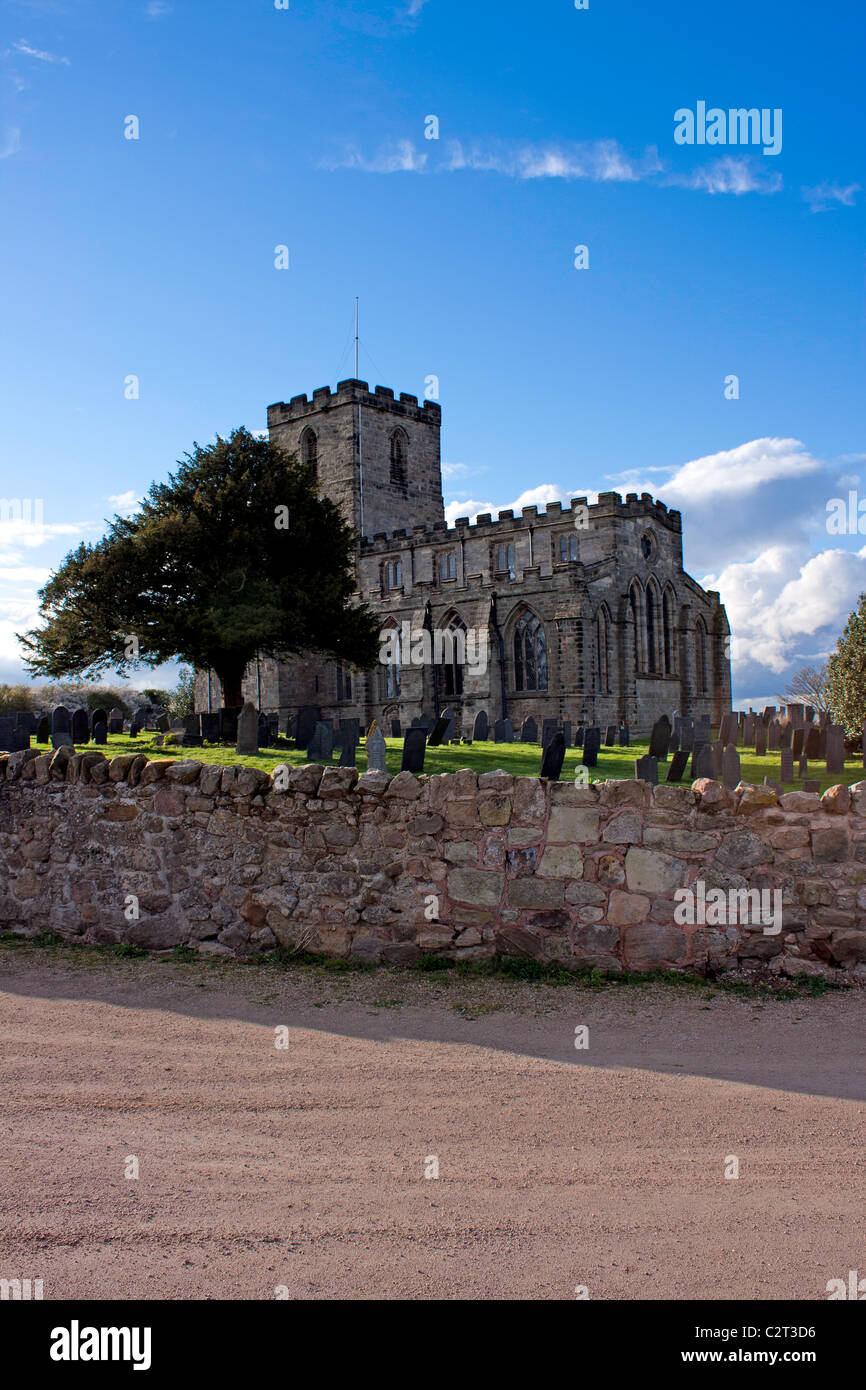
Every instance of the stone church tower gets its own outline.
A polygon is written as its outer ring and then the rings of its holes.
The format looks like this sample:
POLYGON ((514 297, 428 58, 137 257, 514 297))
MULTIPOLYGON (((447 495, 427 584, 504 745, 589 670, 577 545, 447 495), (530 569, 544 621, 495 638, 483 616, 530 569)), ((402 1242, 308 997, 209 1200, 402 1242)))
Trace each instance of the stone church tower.
MULTIPOLYGON (((414 717, 451 706, 464 733, 471 734, 475 713, 511 718, 516 730, 524 717, 628 723, 634 733, 646 733, 660 713, 709 714, 714 725, 731 706, 728 620, 717 592, 705 592, 682 568, 682 516, 648 495, 604 493, 591 506, 585 498, 535 508, 457 519, 452 528, 444 520, 440 458, 440 405, 352 379, 267 408, 270 439, 314 467, 321 491, 337 503, 359 537, 357 572, 360 595, 380 616, 391 654, 375 670, 362 673, 306 656, 283 663, 263 659, 246 673, 244 696, 285 720, 304 706, 318 706, 324 719, 359 718, 362 724, 399 719, 405 729, 414 717), (423 632, 431 638, 426 660, 410 643, 423 632)), ((198 675, 196 708, 218 708, 221 699, 214 676, 198 675)))

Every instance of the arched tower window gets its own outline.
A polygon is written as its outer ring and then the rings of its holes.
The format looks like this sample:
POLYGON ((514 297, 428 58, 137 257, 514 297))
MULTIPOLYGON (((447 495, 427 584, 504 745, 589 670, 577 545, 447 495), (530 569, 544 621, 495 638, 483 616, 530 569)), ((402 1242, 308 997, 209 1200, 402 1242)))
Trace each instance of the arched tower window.
POLYGON ((664 674, 669 675, 675 674, 674 618, 675 606, 675 597, 670 588, 665 588, 662 602, 663 650, 664 674))
POLYGON ((629 590, 629 606, 633 636, 634 658, 634 671, 639 674, 643 669, 643 595, 637 583, 632 583, 629 590))
POLYGON ((400 696, 400 675, 401 667, 400 630, 395 622, 390 622, 384 627, 380 649, 380 696, 382 700, 394 699, 400 696))
POLYGON ((662 636, 661 605, 659 594, 654 582, 650 582, 647 586, 645 599, 646 621, 646 645, 647 671, 651 673, 660 673, 662 669, 660 641, 662 636))
POLYGON ((578 557, 578 545, 577 536, 573 533, 560 535, 559 540, 559 558, 561 562, 577 561, 578 557))
POLYGON ((518 619, 513 635, 514 688, 518 691, 546 691, 548 687, 548 667, 546 643, 543 628, 539 619, 528 610, 524 610, 518 619))
POLYGON ((440 580, 444 581, 456 579, 456 554, 452 549, 441 554, 439 558, 439 568, 440 580))
POLYGON ((315 477, 318 472, 318 442, 316 433, 311 427, 304 431, 301 441, 301 455, 303 463, 312 470, 315 477))
POLYGON ((408 487, 408 471, 407 467, 408 451, 407 439, 403 430, 397 429, 391 434, 390 463, 390 482, 404 490, 408 487))

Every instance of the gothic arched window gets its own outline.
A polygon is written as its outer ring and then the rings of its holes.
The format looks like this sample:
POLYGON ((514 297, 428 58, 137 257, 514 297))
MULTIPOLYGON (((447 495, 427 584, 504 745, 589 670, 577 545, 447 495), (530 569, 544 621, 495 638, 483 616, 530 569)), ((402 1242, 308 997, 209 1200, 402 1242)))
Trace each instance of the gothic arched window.
POLYGON ((466 652, 466 625, 455 613, 450 618, 445 626, 437 631, 433 639, 438 638, 439 651, 434 650, 434 657, 439 668, 440 678, 440 692, 448 696, 454 696, 463 694, 463 670, 466 652))
POLYGON ((608 623, 608 617, 606 609, 602 606, 599 610, 596 621, 596 647, 598 682, 598 688, 600 692, 606 692, 609 688, 608 623))
POLYGON ((548 668, 546 644, 543 628, 539 619, 528 610, 524 610, 517 622, 513 638, 514 688, 518 691, 546 691, 548 687, 548 668))
POLYGON ((396 624, 391 621, 383 631, 384 641, 380 647, 380 688, 382 701, 399 697, 400 691, 401 654, 400 647, 400 631, 396 624))
POLYGON ((695 653, 696 681, 698 693, 705 696, 708 692, 708 646, 707 631, 703 619, 699 617, 696 624, 695 635, 695 653))

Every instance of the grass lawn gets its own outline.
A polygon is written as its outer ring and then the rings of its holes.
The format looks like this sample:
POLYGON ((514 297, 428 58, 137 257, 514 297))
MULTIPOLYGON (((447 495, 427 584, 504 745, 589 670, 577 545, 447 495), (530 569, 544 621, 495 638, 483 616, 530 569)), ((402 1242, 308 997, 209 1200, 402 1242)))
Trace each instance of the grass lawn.
MULTIPOLYGON (((233 746, 209 745, 199 748, 154 748, 152 733, 144 732, 135 739, 125 735, 109 735, 106 745, 77 745, 77 751, 94 750, 104 752, 107 758, 129 752, 141 753, 153 759, 196 759, 221 765, 252 766, 268 771, 281 764, 300 766, 307 761, 306 753, 289 747, 287 743, 259 751, 256 756, 238 756, 233 746)), ((535 744, 479 742, 471 745, 445 746, 427 749, 424 772, 432 774, 449 772, 468 767, 480 772, 502 769, 516 775, 539 775, 541 763, 541 747, 535 744)), ((648 752, 648 740, 633 741, 630 748, 600 748, 597 768, 590 770, 590 781, 634 778, 634 760, 648 752)), ((741 750, 741 774, 744 781, 761 784, 765 776, 779 780, 780 764, 778 754, 757 757, 753 751, 741 750)), ((861 759, 847 759, 843 774, 827 774, 822 764, 812 764, 808 776, 820 779, 821 790, 838 783, 852 784, 866 779, 861 759)), ((393 775, 400 771, 402 739, 386 739, 388 771, 393 775)), ((583 750, 568 749, 560 780, 572 781, 583 750)), ((360 772, 366 771, 366 756, 362 742, 357 749, 357 765, 360 772)), ((40 752, 51 751, 50 745, 34 744, 40 752)), ((664 780, 668 764, 659 767, 660 780, 664 780)), ((799 789, 802 783, 797 778, 789 789, 799 789)), ((682 784, 688 785, 688 774, 682 784)))

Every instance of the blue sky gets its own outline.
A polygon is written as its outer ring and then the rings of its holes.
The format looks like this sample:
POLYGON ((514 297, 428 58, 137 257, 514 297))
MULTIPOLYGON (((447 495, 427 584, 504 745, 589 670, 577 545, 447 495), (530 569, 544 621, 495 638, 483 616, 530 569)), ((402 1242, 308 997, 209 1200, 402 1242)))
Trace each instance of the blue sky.
POLYGON ((263 429, 267 404, 350 375, 353 296, 362 298, 362 377, 422 396, 427 376, 439 377, 449 516, 607 489, 650 491, 683 510, 686 568, 724 596, 735 635, 735 700, 773 698, 792 669, 827 652, 866 583, 866 535, 828 535, 826 501, 854 490, 866 501, 864 418, 864 12, 861 5, 731 4, 691 13, 680 6, 550 0, 533 6, 432 0, 383 4, 256 0, 235 3, 8 0, 2 6, 0 140, 3 257, 0 496, 44 499, 44 523, 0 522, 0 680, 22 676, 14 634, 34 622, 36 588, 79 539, 96 539, 113 510, 129 506, 193 444, 240 424, 263 429), (677 145, 674 112, 706 107, 782 110, 782 151, 765 156, 760 145, 677 145), (274 269, 274 247, 289 246, 290 269, 274 269), (589 247, 589 269, 574 268, 574 246, 589 247), (127 376, 139 377, 139 400, 124 399, 127 376), (139 118, 139 139, 124 139, 126 116, 139 118), (439 139, 425 139, 425 117, 438 117, 439 139), (725 399, 727 376, 739 377, 739 398, 725 399))

